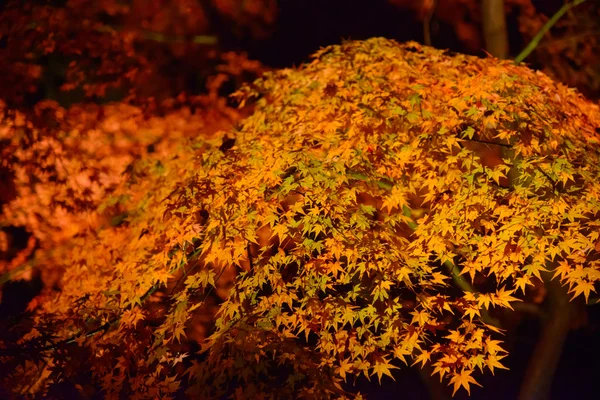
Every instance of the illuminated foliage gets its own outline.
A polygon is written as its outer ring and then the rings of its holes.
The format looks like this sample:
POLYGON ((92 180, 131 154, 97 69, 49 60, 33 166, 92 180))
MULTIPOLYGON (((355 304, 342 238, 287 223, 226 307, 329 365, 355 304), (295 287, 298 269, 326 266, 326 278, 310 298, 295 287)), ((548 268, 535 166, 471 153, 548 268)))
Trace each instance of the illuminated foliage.
MULTIPOLYGON (((128 128, 135 111, 118 108, 107 114, 101 129, 135 133, 141 158, 108 164, 117 171, 130 166, 125 178, 97 190, 92 176, 101 176, 103 162, 84 176, 63 176, 58 157, 44 157, 70 195, 54 191, 49 198, 91 199, 98 212, 114 206, 123 220, 80 231, 61 246, 51 246, 37 257, 62 271, 59 295, 48 288, 35 306, 33 326, 16 347, 6 343, 0 357, 12 368, 3 382, 19 392, 40 392, 64 380, 103 389, 108 396, 135 392, 134 398, 175 395, 185 385, 189 397, 218 398, 228 394, 238 398, 345 397, 343 383, 361 375, 381 381, 406 365, 428 365, 455 390, 477 384, 478 375, 499 369, 506 354, 493 315, 494 308, 510 308, 547 269, 586 301, 599 288, 600 109, 582 96, 538 72, 504 61, 451 54, 412 43, 402 45, 381 38, 326 47, 315 54, 313 63, 297 68, 271 72, 235 94, 242 104, 253 101, 256 111, 236 128, 214 136, 178 134, 175 143, 148 155, 143 150, 152 140, 154 129, 171 129, 172 123, 151 119, 128 128), (198 334, 193 321, 204 318, 208 308, 217 311, 215 321, 198 334), (150 309, 159 292, 169 304, 157 318, 150 309), (485 160, 480 153, 488 147, 497 149, 501 157, 485 160)), ((23 191, 8 209, 14 216, 32 204, 23 191)), ((23 123, 11 122, 11 141, 23 123)), ((54 140, 31 151, 58 148, 54 140)), ((77 133, 93 139, 94 128, 77 133)), ((117 140, 109 152, 119 158, 117 140)), ((47 226, 39 235, 59 227, 47 226)), ((30 171, 21 170, 23 183, 30 171)))

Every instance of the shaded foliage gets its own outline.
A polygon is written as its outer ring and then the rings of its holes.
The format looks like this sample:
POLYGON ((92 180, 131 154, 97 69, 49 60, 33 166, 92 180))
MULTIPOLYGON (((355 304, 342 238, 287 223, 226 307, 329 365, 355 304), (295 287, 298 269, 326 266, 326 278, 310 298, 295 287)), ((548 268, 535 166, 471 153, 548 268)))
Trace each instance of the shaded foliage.
MULTIPOLYGON (((252 74, 251 63, 244 56, 222 51, 228 47, 217 46, 225 34, 235 30, 237 36, 261 37, 271 30, 278 9, 272 0, 236 2, 224 0, 199 1, 193 0, 140 0, 126 2, 111 0, 28 1, 12 0, 3 5, 0 15, 0 65, 4 78, 0 83, 3 99, 10 107, 34 103, 42 99, 52 99, 67 103, 80 101, 135 100, 139 98, 153 97, 159 100, 174 98, 182 92, 202 93, 215 77, 215 70, 241 83, 244 77, 238 72, 243 70, 252 74)), ((261 68, 254 63, 254 70, 261 68)))

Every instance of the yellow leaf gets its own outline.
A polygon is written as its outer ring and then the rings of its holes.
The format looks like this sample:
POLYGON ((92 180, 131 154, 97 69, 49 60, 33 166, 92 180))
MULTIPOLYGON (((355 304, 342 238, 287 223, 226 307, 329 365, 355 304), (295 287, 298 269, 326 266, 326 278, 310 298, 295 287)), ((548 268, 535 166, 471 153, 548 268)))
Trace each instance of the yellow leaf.
POLYGON ((404 346, 396 346, 394 349, 394 356, 399 359, 407 365, 408 365, 405 356, 410 355, 412 354, 412 350, 411 352, 406 345, 402 345, 404 346))
POLYGON ((503 365, 503 364, 498 361, 506 356, 504 355, 500 355, 494 354, 489 356, 488 357, 485 361, 486 366, 490 369, 493 375, 494 373, 494 368, 505 369, 509 369, 503 365))
POLYGON ((272 229, 272 233, 271 238, 277 235, 279 239, 280 243, 284 240, 288 233, 288 228, 286 225, 282 224, 276 224, 272 229))
POLYGON ((459 373, 453 375, 451 379, 449 384, 454 384, 453 392, 453 396, 460 387, 464 387, 467 391, 470 396, 470 384, 474 384, 480 386, 482 386, 471 376, 472 370, 463 370, 459 373))
POLYGON ((490 308, 489 307, 489 305, 492 301, 492 300, 489 294, 480 294, 478 298, 477 297, 478 304, 481 308, 482 306, 486 309, 490 308))
POLYGON ((501 341, 497 340, 493 340, 488 338, 487 340, 486 338, 485 348, 487 353, 491 355, 495 355, 499 352, 506 352, 500 345, 501 341))
POLYGON ((439 361, 434 364, 435 367, 433 371, 432 376, 436 374, 437 372, 440 376, 440 382, 441 382, 446 373, 450 372, 450 368, 447 363, 446 363, 442 361, 439 361))
POLYGON ((415 359, 415 360, 412 365, 413 366, 419 363, 421 363, 421 368, 425 366, 425 363, 429 361, 430 360, 431 352, 426 351, 422 351, 415 359))
POLYGON ((426 311, 425 310, 421 310, 419 311, 415 311, 411 312, 411 316, 412 314, 413 316, 411 323, 413 325, 416 321, 417 322, 419 326, 423 326, 428 322, 430 318, 430 314, 426 311))
POLYGON ((531 277, 527 275, 523 275, 515 280, 515 286, 517 289, 521 289, 521 290, 524 295, 525 291, 525 287, 528 285, 534 285, 531 281, 531 277))
POLYGON ((476 316, 480 317, 480 310, 476 307, 472 306, 474 307, 468 307, 464 314, 468 316, 470 321, 472 321, 473 317, 476 316))
POLYGON ((582 293, 583 293, 585 297, 587 304, 589 296, 590 292, 592 292, 596 293, 595 289, 594 284, 586 280, 580 279, 578 279, 575 284, 575 288, 571 290, 574 291, 573 299, 582 293))
POLYGON ((344 380, 345 382, 346 378, 346 374, 347 372, 351 372, 353 369, 353 365, 350 361, 349 359, 344 359, 340 364, 340 366, 335 369, 335 373, 339 374, 344 380))
POLYGON ((397 369, 399 368, 389 363, 385 358, 386 357, 382 357, 380 361, 376 361, 374 366, 372 367, 373 371, 371 374, 371 376, 375 374, 378 376, 379 382, 380 384, 381 382, 381 376, 386 375, 395 380, 390 371, 390 369, 397 369))
POLYGON ((523 301, 514 297, 510 296, 516 290, 506 290, 503 288, 496 290, 496 294, 492 298, 492 303, 495 305, 499 305, 503 307, 509 308, 513 310, 512 305, 511 307, 510 302, 519 301, 523 301))
POLYGON ((560 278, 560 280, 563 280, 568 274, 572 269, 568 262, 566 261, 559 261, 559 266, 555 268, 554 273, 552 279, 556 278, 558 275, 560 278))

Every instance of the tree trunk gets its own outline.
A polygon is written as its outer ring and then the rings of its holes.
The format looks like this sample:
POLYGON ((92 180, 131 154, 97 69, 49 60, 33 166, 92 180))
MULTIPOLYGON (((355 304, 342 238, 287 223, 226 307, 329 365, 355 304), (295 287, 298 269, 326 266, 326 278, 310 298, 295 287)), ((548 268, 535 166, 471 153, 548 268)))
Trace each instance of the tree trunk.
POLYGON ((519 394, 519 400, 547 400, 549 396, 552 383, 562 352, 564 343, 570 330, 571 320, 576 312, 577 302, 570 302, 570 298, 566 288, 562 286, 558 279, 550 280, 551 272, 542 273, 547 291, 547 317, 543 324, 543 328, 529 363, 519 394))
POLYGON ((487 52, 498 58, 503 59, 507 59, 509 50, 508 41, 508 37, 506 25, 506 18, 504 8, 504 0, 482 0, 482 9, 483 34, 487 52))

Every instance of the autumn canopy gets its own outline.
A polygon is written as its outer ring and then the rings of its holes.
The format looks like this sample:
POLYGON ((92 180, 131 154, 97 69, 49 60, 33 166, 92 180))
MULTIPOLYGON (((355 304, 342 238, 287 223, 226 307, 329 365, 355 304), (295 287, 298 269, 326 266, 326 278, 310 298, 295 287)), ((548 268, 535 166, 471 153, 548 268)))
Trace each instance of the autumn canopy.
MULTIPOLYGON (((343 396, 354 376, 365 375, 380 380, 407 364, 428 364, 455 389, 469 389, 481 375, 503 367, 502 335, 495 325, 494 311, 511 307, 546 270, 587 301, 596 293, 600 279, 600 109, 577 93, 542 74, 510 62, 455 54, 419 45, 376 38, 323 48, 308 65, 268 73, 234 95, 242 103, 254 103, 256 111, 235 128, 212 137, 202 132, 204 123, 174 128, 180 135, 161 134, 148 119, 133 128, 141 149, 156 142, 156 152, 141 152, 120 181, 105 182, 89 189, 100 194, 95 206, 96 228, 79 232, 63 244, 44 249, 40 256, 49 269, 60 272, 60 294, 48 290, 36 310, 34 327, 18 344, 32 356, 7 378, 18 391, 43 390, 56 381, 88 382, 111 394, 174 395, 185 388, 190 396, 216 398, 232 393, 241 398, 258 398, 259 393, 282 398, 343 396), (168 305, 157 318, 151 305, 162 299, 168 305), (210 308, 216 312, 214 320, 201 320, 210 308), (101 223, 109 209, 114 223, 101 223), (231 290, 221 283, 229 275, 231 290)), ((9 217, 27 226, 33 194, 31 189, 7 206, 9 217)), ((27 123, 5 112, 2 135, 16 143, 27 123)), ((64 167, 59 158, 46 160, 47 174, 60 173, 64 167)), ((7 344, 0 357, 11 361, 15 350, 7 344)), ((56 147, 69 142, 69 134, 56 135, 56 147)), ((64 218, 76 218, 63 206, 64 218)), ((129 108, 117 112, 137 113, 129 108)))

